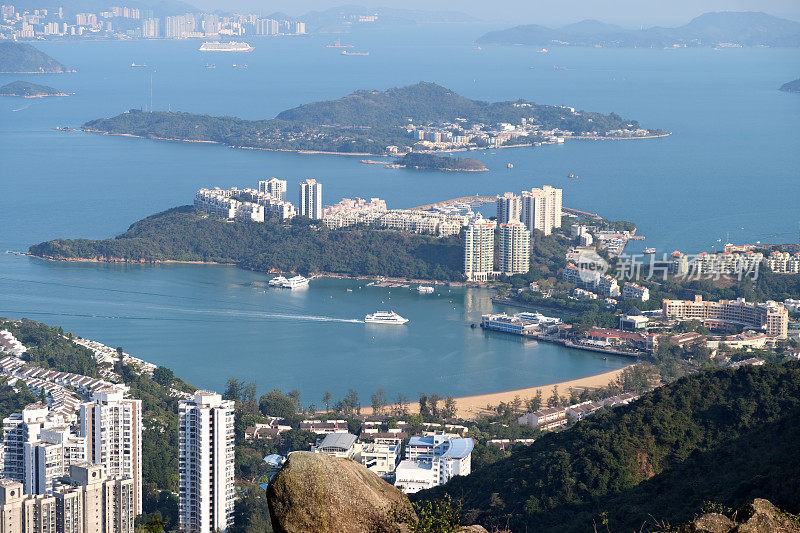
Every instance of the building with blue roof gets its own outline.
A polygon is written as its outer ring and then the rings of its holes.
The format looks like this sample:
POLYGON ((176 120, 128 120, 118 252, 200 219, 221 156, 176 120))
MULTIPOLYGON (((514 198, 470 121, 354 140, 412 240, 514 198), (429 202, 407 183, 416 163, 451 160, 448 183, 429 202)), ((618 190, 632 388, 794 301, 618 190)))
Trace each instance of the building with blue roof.
POLYGON ((453 477, 459 475, 468 475, 471 471, 471 454, 474 448, 474 439, 448 434, 436 434, 431 436, 419 437, 411 437, 405 451, 405 458, 397 467, 395 471, 395 486, 406 493, 413 493, 425 489, 444 484, 453 477))

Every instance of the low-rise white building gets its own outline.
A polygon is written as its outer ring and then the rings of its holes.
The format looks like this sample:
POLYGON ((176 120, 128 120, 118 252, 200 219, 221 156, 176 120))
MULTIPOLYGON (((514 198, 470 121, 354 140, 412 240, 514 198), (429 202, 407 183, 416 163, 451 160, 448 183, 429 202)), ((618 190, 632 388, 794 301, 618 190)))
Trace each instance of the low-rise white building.
POLYGON ((404 460, 400 462, 395 471, 395 486, 406 493, 412 493, 443 484, 453 477, 460 475, 468 475, 471 471, 471 454, 474 447, 473 439, 460 437, 450 434, 438 434, 424 437, 411 437, 406 447, 404 460))
POLYGON ((329 433, 311 449, 313 452, 341 458, 352 459, 356 459, 360 454, 362 446, 357 440, 357 436, 349 433, 329 433))
POLYGON ((374 442, 364 446, 361 450, 360 455, 361 464, 385 479, 391 479, 394 475, 396 468, 401 456, 402 441, 398 438, 392 438, 381 437, 375 438, 374 442))

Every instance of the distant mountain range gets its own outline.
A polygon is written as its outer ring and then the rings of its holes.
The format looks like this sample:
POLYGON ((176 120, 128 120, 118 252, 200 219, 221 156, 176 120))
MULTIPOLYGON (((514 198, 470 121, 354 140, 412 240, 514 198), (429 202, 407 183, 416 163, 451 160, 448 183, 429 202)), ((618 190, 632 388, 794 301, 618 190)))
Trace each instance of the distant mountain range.
POLYGON ((657 27, 636 30, 632 30, 594 20, 586 20, 559 28, 553 28, 537 25, 522 25, 503 30, 488 32, 476 41, 482 44, 516 44, 536 46, 568 45, 573 46, 631 47, 713 46, 724 44, 736 44, 747 46, 800 47, 800 22, 779 18, 760 12, 712 12, 698 16, 685 25, 673 28, 657 27))

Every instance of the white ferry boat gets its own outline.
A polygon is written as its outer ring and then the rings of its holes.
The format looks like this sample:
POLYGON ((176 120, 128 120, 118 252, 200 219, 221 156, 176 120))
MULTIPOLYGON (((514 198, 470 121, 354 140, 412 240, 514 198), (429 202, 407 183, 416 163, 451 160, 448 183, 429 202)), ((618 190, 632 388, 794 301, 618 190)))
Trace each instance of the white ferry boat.
POLYGON ((272 287, 282 287, 283 283, 285 283, 288 279, 283 276, 278 276, 269 280, 268 285, 272 287))
POLYGON ((199 49, 201 51, 237 52, 249 52, 255 49, 246 42, 231 41, 228 43, 221 43, 218 41, 208 41, 203 43, 199 49))
POLYGON ((430 286, 418 286, 417 291, 422 294, 426 294, 433 293, 434 291, 434 287, 430 286))
POLYGON ((409 320, 399 315, 393 311, 376 311, 375 313, 366 315, 365 319, 365 323, 400 325, 406 324, 409 320))
POLYGON ((288 279, 284 281, 281 285, 282 288, 294 289, 296 288, 307 287, 309 283, 309 279, 299 275, 288 279))
POLYGON ((656 253, 656 249, 654 248, 645 248, 642 252, 646 255, 653 255, 656 253))

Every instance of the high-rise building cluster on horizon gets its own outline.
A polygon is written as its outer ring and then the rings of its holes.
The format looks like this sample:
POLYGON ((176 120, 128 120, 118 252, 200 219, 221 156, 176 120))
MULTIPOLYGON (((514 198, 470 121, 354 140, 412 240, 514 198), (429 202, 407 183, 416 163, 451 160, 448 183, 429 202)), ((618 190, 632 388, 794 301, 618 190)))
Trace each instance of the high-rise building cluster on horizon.
POLYGON ((479 217, 472 220, 466 228, 464 246, 464 273, 468 280, 481 282, 502 274, 509 275, 528 272, 530 264, 530 253, 531 241, 534 230, 540 230, 546 235, 552 234, 553 229, 561 228, 562 204, 562 190, 549 186, 524 191, 519 195, 510 192, 497 196, 496 203, 497 214, 496 221, 487 220, 479 217))
POLYGON ((95 12, 65 13, 64 8, 48 9, 43 2, 41 9, 19 9, 12 3, 0 5, 0 39, 26 39, 76 37, 98 38, 116 37, 121 39, 142 38, 150 39, 159 38, 176 39, 237 37, 247 35, 277 36, 282 35, 303 35, 307 33, 305 22, 284 19, 280 20, 265 18, 255 14, 236 14, 224 16, 216 13, 187 13, 173 16, 157 17, 153 9, 143 9, 124 6, 118 6, 95 12))

